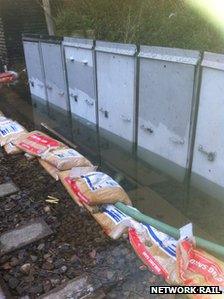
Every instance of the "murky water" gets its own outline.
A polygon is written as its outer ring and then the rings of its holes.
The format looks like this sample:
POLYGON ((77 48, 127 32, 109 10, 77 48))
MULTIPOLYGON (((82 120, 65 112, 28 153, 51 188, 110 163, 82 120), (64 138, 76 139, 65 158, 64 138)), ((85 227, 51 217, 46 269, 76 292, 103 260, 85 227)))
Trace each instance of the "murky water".
POLYGON ((14 97, 4 94, 4 102, 0 101, 0 109, 6 110, 19 120, 24 119, 35 123, 35 128, 44 130, 44 127, 40 124, 45 124, 62 135, 77 146, 79 151, 86 156, 103 171, 107 173, 117 180, 125 189, 138 209, 142 212, 173 226, 180 227, 188 222, 192 222, 194 226, 194 233, 197 235, 224 245, 224 232, 223 228, 224 220, 224 200, 218 199, 201 191, 195 187, 191 186, 189 178, 185 178, 184 182, 178 181, 179 173, 175 173, 175 168, 169 169, 170 175, 165 171, 161 171, 163 165, 163 161, 158 161, 158 167, 153 166, 142 159, 137 157, 135 145, 129 143, 100 129, 100 131, 93 125, 73 115, 72 116, 51 106, 42 105, 41 103, 24 100, 17 93, 14 97))

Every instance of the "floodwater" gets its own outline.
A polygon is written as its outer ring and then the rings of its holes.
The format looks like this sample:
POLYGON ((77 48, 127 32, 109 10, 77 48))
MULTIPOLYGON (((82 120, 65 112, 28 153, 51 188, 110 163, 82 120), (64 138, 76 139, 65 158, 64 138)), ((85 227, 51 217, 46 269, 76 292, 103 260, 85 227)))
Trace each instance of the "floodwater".
POLYGON ((4 101, 0 101, 0 108, 19 121, 25 120, 34 123, 37 129, 45 130, 46 126, 58 132, 68 140, 77 146, 77 149, 88 158, 103 171, 111 176, 120 183, 129 195, 133 202, 134 206, 142 212, 163 222, 178 228, 190 222, 193 222, 194 234, 224 245, 224 232, 223 228, 224 220, 224 200, 218 199, 190 185, 190 177, 186 176, 184 180, 178 180, 179 174, 175 173, 175 168, 171 171, 169 175, 165 171, 161 171, 162 167, 155 167, 143 159, 138 158, 136 152, 136 146, 120 139, 75 116, 59 110, 54 107, 48 105, 44 105, 37 101, 28 99, 13 91, 10 93, 4 93, 4 101))

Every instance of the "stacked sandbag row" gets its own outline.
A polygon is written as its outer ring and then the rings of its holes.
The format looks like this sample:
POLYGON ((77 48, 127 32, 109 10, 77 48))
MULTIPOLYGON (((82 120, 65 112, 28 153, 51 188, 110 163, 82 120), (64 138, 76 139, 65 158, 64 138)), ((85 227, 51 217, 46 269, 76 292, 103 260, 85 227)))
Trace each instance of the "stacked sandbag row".
POLYGON ((1 111, 0 112, 0 145, 4 147, 6 153, 11 154, 16 154, 22 152, 20 149, 13 144, 13 141, 15 141, 22 136, 27 133, 26 129, 17 122, 12 120, 5 117, 1 111))
MULTIPOLYGON (((142 261, 148 268, 152 272, 163 277, 167 282, 173 285, 198 286, 218 286, 224 290, 224 263, 202 250, 195 247, 192 236, 177 241, 173 238, 159 231, 150 225, 144 225, 136 221, 122 212, 114 206, 115 203, 122 202, 131 206, 131 201, 122 187, 107 174, 97 171, 97 167, 92 165, 91 162, 75 150, 39 131, 28 132, 16 122, 6 119, 0 112, 0 140, 1 144, 9 154, 24 151, 29 158, 36 157, 49 174, 57 180, 60 179, 65 188, 76 203, 80 206, 85 207, 99 224, 107 235, 114 239, 118 238, 125 234, 129 236, 129 240, 135 252, 142 261), (9 151, 10 146, 14 151, 9 151)), ((197 299, 210 299, 219 297, 224 295, 191 295, 189 297, 197 299)))
POLYGON ((41 132, 37 131, 33 131, 17 139, 13 144, 21 150, 32 156, 37 157, 40 163, 51 176, 58 180, 60 172, 69 170, 74 167, 79 167, 92 166, 91 162, 89 161, 77 151, 71 148, 69 148, 64 144, 41 132))

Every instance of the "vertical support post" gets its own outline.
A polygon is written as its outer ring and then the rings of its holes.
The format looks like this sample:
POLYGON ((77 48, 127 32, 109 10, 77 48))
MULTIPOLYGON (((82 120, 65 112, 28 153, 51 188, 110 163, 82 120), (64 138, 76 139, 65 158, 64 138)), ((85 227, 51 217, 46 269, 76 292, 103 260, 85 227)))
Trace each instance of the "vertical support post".
POLYGON ((67 73, 66 60, 65 51, 63 41, 61 44, 61 51, 62 63, 64 76, 66 84, 67 101, 67 107, 68 109, 67 114, 70 126, 72 129, 72 116, 70 100, 69 91, 68 75, 67 73))
POLYGON ((97 140, 97 144, 99 156, 98 161, 99 166, 102 166, 101 149, 100 131, 99 128, 99 114, 98 97, 98 89, 97 72, 97 57, 95 47, 96 49, 96 42, 94 39, 93 46, 93 54, 92 52, 94 70, 94 81, 95 97, 96 103, 95 107, 96 117, 96 122, 97 140))
POLYGON ((189 133, 189 137, 190 143, 189 141, 188 158, 188 171, 186 172, 185 181, 188 184, 190 184, 190 180, 192 168, 193 161, 194 149, 196 134, 197 120, 199 107, 200 93, 201 87, 202 69, 201 65, 204 55, 204 53, 200 53, 200 56, 195 69, 194 83, 193 98, 192 102, 191 119, 190 129, 189 133))
POLYGON ((135 137, 134 135, 133 153, 136 158, 137 155, 138 137, 138 126, 139 108, 139 89, 140 71, 140 60, 139 56, 140 50, 140 45, 137 45, 136 54, 135 53, 136 58, 135 75, 135 118, 134 131, 135 137))
POLYGON ((50 0, 43 0, 43 5, 46 21, 48 30, 48 34, 52 36, 55 35, 54 32, 54 25, 51 13, 50 0))

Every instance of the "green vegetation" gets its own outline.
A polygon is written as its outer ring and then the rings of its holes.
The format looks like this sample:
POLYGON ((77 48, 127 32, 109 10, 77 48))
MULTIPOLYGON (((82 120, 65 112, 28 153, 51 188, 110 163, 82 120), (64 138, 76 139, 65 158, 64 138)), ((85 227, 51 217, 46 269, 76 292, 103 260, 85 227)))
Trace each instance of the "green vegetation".
POLYGON ((189 6, 187 0, 67 0, 61 1, 56 0, 52 1, 57 34, 66 36, 77 35, 111 41, 163 46, 203 50, 217 52, 223 52, 224 46, 224 37, 207 18, 189 6))

